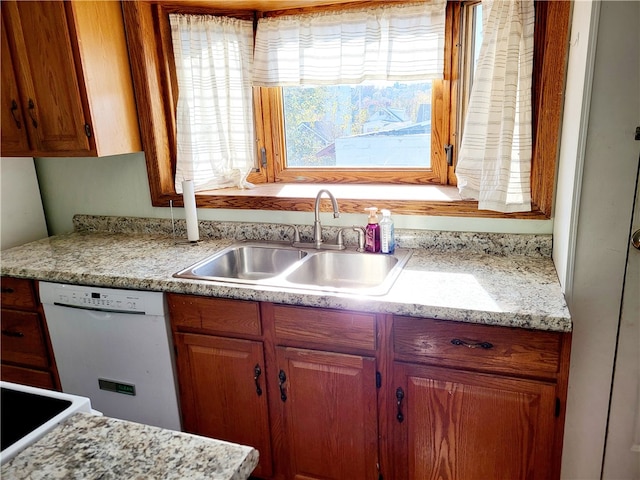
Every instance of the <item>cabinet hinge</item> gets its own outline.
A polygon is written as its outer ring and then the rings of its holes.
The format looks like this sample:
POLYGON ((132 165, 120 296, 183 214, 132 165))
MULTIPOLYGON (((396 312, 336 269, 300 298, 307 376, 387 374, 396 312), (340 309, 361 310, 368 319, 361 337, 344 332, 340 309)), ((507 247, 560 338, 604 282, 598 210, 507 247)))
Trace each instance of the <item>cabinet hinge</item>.
POLYGON ((559 398, 557 397, 556 396, 555 413, 555 417, 559 417, 560 415, 561 407, 561 403, 559 398))
POLYGON ((376 372, 376 386, 379 390, 380 389, 382 385, 382 381, 381 374, 380 372, 376 372))
POLYGON ((85 123, 84 128, 86 136, 89 138, 92 136, 91 127, 88 123, 85 123))

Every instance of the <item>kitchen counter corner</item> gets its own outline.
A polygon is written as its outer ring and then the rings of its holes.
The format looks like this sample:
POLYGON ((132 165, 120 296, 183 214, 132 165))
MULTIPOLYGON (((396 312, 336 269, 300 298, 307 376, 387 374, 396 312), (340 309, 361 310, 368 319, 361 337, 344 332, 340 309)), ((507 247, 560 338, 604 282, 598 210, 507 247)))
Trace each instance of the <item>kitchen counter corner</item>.
POLYGON ((77 413, 61 423, 45 436, 2 466, 2 477, 14 479, 117 478, 139 479, 146 478, 180 479, 239 480, 247 479, 258 463, 258 452, 254 448, 127 421, 84 413, 77 413))

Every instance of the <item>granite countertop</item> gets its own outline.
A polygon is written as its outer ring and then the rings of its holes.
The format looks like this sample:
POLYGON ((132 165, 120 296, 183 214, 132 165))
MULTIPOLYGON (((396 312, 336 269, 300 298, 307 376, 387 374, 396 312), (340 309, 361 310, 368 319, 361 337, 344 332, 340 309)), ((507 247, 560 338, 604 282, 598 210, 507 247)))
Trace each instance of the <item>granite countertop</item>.
MULTIPOLYGON (((172 278, 173 274, 237 241, 246 239, 285 240, 292 229, 282 225, 223 222, 200 222, 201 241, 194 245, 184 241, 184 221, 176 221, 174 239, 170 220, 141 218, 76 216, 74 220, 76 231, 2 251, 1 275, 65 283, 182 293, 318 307, 389 313, 419 317, 563 332, 571 331, 572 323, 551 257, 551 236, 461 233, 457 232, 396 231, 397 246, 413 250, 412 256, 387 295, 365 296, 193 280, 172 278)), ((355 232, 345 233, 345 244, 355 245, 355 232)), ((300 226, 303 241, 311 234, 310 227, 300 226)), ((335 234, 336 228, 325 228, 328 240, 335 234)))
POLYGON ((1 470, 2 478, 13 479, 67 479, 72 478, 95 479, 173 479, 246 480, 258 464, 258 452, 253 448, 212 439, 87 413, 77 413, 62 422, 46 435, 2 466, 1 470))

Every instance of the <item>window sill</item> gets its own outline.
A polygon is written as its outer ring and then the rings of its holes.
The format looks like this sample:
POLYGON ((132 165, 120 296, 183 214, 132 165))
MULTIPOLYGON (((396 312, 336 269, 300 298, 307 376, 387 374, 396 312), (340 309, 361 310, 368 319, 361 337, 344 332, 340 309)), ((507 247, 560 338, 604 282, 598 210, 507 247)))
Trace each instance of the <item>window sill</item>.
MULTIPOLYGON (((196 199, 198 208, 214 208, 291 211, 313 211, 317 192, 321 189, 328 189, 338 200, 341 212, 348 213, 362 213, 364 208, 371 206, 390 209, 394 214, 407 215, 418 215, 491 218, 546 219, 550 218, 536 208, 531 212, 504 214, 496 212, 477 209, 477 202, 461 200, 456 187, 432 185, 428 186, 402 185, 304 184, 279 184, 257 185, 251 189, 222 189, 198 194, 196 199)), ((167 196, 166 206, 170 198, 179 205, 181 197, 167 196)), ((323 211, 329 211, 329 201, 323 201, 323 211)))

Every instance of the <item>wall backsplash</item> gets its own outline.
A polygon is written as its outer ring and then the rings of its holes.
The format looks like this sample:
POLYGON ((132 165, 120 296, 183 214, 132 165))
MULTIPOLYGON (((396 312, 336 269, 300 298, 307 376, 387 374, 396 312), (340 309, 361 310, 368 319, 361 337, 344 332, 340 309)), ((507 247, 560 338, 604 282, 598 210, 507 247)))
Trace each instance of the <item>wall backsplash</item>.
MULTIPOLYGON (((519 255, 538 257, 551 257, 552 243, 552 235, 461 232, 409 229, 396 229, 395 234, 397 248, 423 249, 445 252, 463 252, 468 254, 519 255)), ((112 216, 75 215, 73 219, 74 230, 78 232, 104 232, 122 234, 152 234, 169 236, 174 235, 178 239, 186 239, 186 222, 180 218, 172 223, 171 219, 112 216)), ((200 239, 266 240, 271 241, 291 241, 292 229, 281 223, 212 221, 199 220, 200 239)), ((311 242, 313 236, 312 225, 298 225, 302 241, 311 242)), ((341 227, 323 227, 323 237, 326 242, 332 242, 341 227)), ((349 229, 343 232, 345 245, 354 247, 357 243, 357 234, 349 229)))

